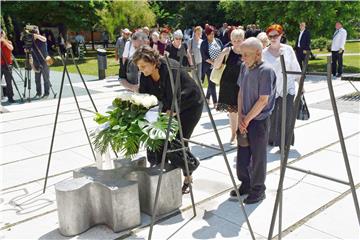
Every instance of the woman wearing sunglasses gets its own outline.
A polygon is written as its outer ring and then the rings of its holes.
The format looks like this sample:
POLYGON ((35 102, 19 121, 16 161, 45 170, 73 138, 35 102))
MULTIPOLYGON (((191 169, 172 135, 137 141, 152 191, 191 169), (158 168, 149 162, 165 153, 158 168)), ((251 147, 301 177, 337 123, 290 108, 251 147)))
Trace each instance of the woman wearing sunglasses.
POLYGON ((180 60, 179 52, 182 46, 185 50, 185 54, 182 60, 181 66, 187 66, 192 65, 192 61, 191 56, 188 52, 187 50, 188 50, 187 46, 184 42, 183 44, 183 34, 181 30, 179 29, 173 33, 173 40, 171 44, 167 45, 166 49, 165 50, 165 54, 168 54, 168 57, 173 59, 179 62, 180 60))
MULTIPOLYGON (((263 50, 263 60, 273 66, 276 74, 276 95, 275 106, 271 116, 271 124, 270 129, 269 144, 273 146, 280 146, 281 138, 281 127, 282 109, 283 89, 283 75, 281 67, 280 56, 282 54, 284 55, 285 63, 287 71, 296 71, 300 72, 301 70, 294 51, 291 46, 281 43, 280 40, 284 33, 282 26, 278 24, 273 24, 267 28, 266 33, 271 44, 263 50)), ((290 131, 290 124, 294 113, 293 104, 295 93, 295 81, 299 81, 299 75, 288 75, 287 78, 286 115, 286 143, 292 135, 290 131)), ((292 145, 294 144, 294 136, 289 143, 292 145)))

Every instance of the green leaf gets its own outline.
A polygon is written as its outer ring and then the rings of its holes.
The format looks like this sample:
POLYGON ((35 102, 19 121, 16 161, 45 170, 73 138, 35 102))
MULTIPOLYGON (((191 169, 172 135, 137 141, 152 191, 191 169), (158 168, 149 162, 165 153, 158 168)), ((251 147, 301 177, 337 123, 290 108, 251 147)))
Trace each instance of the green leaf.
POLYGON ((116 130, 120 129, 120 126, 118 125, 116 125, 112 127, 112 130, 116 130))
POLYGON ((94 118, 94 122, 95 120, 98 124, 102 124, 108 121, 109 118, 105 116, 100 114, 101 113, 96 113, 94 118))

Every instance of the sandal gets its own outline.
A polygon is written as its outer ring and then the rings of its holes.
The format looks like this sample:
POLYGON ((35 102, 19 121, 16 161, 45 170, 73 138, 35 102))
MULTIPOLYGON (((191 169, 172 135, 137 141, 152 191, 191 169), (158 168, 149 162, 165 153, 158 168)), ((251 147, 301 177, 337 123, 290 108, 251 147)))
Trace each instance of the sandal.
POLYGON ((184 182, 182 188, 182 194, 188 194, 190 191, 190 185, 192 182, 192 178, 190 175, 189 179, 186 179, 185 177, 184 182))

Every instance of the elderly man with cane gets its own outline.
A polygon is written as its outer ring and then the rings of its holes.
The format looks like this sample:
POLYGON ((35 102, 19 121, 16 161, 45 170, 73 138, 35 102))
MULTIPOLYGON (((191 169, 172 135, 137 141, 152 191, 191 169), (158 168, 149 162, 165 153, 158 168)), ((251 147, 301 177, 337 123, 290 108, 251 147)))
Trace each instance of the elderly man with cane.
MULTIPOLYGON (((249 195, 244 200, 244 204, 253 204, 265 199, 265 184, 267 156, 267 146, 269 134, 269 119, 275 103, 275 95, 276 77, 275 73, 271 67, 262 61, 262 44, 260 40, 251 36, 241 44, 241 51, 243 62, 241 66, 238 82, 239 87, 238 102, 238 152, 236 166, 238 178, 242 183, 239 189, 240 195, 249 195)), ((231 197, 236 197, 236 193, 234 189, 230 193, 231 197)))

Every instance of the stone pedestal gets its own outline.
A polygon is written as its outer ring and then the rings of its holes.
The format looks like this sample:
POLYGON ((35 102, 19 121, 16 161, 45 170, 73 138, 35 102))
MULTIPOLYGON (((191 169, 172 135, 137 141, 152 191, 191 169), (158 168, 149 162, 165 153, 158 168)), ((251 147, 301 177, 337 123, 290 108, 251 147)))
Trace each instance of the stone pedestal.
MULTIPOLYGON (((181 179, 181 170, 178 168, 174 169, 172 166, 167 166, 163 174, 159 197, 158 200, 157 215, 161 215, 169 213, 179 208, 182 204, 181 179)), ((136 171, 140 197, 140 203, 141 211, 149 215, 153 215, 153 209, 158 181, 160 173, 160 169, 156 168, 143 168, 136 171)))
MULTIPOLYGON (((98 224, 106 224, 115 232, 135 227, 141 223, 140 214, 140 210, 145 213, 151 215, 153 214, 153 208, 158 180, 160 173, 159 167, 150 168, 146 168, 146 158, 141 158, 134 161, 126 160, 114 160, 115 169, 107 170, 100 170, 95 167, 84 167, 73 172, 74 179, 69 179, 61 182, 55 185, 60 231, 63 235, 68 236, 76 235, 85 231, 91 227, 98 224)), ((157 215, 161 215, 169 213, 178 209, 182 204, 181 181, 181 170, 166 164, 163 174, 162 184, 159 197, 157 215)))
POLYGON ((85 177, 80 177, 63 181, 55 185, 59 223, 59 229, 61 233, 66 236, 72 236, 83 232, 95 225, 100 224, 105 224, 115 232, 119 232, 141 224, 138 191, 138 186, 137 182, 116 178, 111 181, 98 179, 92 179, 85 177))

